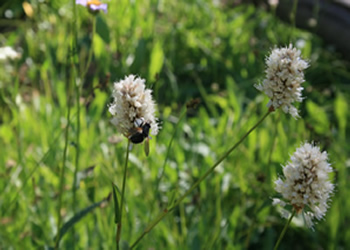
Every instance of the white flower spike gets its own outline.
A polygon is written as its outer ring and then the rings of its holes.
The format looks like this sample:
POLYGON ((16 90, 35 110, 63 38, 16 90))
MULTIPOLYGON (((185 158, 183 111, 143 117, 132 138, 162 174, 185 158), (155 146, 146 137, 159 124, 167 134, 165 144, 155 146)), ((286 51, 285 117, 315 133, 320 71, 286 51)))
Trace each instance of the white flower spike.
MULTIPOLYGON (((293 206, 297 213, 302 213, 309 228, 313 228, 313 224, 312 219, 322 220, 328 208, 328 202, 334 190, 334 185, 329 180, 329 173, 333 172, 333 169, 328 161, 328 156, 326 151, 321 153, 320 148, 309 143, 305 143, 300 147, 296 151, 291 157, 290 161, 283 169, 284 178, 278 178, 275 182, 275 190, 281 194, 284 200, 273 198, 273 205, 279 205, 282 207, 289 205, 293 206)), ((287 210, 283 209, 285 215, 287 210)))
POLYGON ((0 62, 3 61, 5 61, 9 59, 16 59, 20 57, 21 56, 20 53, 16 52, 12 47, 7 46, 5 47, 0 47, 0 62))
POLYGON ((130 139, 132 133, 135 129, 139 129, 147 123, 147 137, 149 130, 152 135, 158 135, 159 127, 155 117, 156 105, 152 98, 151 91, 150 89, 146 89, 145 84, 145 80, 133 75, 125 76, 125 79, 118 82, 114 83, 113 96, 114 100, 109 107, 109 112, 113 115, 113 119, 111 121, 123 135, 130 139))
POLYGON ((299 118, 298 110, 291 104, 294 102, 303 102, 302 93, 303 87, 300 86, 304 81, 304 75, 303 71, 310 65, 300 57, 301 51, 294 48, 290 44, 289 47, 273 49, 270 55, 266 60, 266 77, 261 84, 254 86, 259 90, 264 92, 271 99, 267 106, 275 110, 281 107, 285 113, 290 113, 295 118, 299 118))

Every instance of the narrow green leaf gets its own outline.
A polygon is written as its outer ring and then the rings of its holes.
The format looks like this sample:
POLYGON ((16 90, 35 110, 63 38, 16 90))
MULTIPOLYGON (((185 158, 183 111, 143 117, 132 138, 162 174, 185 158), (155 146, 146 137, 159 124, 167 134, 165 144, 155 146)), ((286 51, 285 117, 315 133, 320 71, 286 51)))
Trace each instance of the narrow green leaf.
POLYGON ((161 43, 160 42, 156 42, 152 50, 151 54, 149 70, 149 80, 152 82, 156 80, 156 74, 158 74, 161 70, 163 65, 164 55, 164 54, 161 43))
POLYGON ((226 83, 228 98, 229 103, 234 110, 235 114, 236 113, 235 117, 237 117, 236 120, 239 117, 241 117, 241 108, 239 102, 238 96, 237 95, 239 92, 237 85, 233 77, 229 76, 227 76, 226 79, 226 83))
POLYGON ((104 41, 99 34, 95 34, 93 40, 94 38, 93 47, 93 51, 96 58, 101 58, 102 54, 105 53, 105 43, 104 41))
MULTIPOLYGON (((90 206, 87 207, 79 212, 68 221, 61 227, 59 237, 60 237, 59 240, 60 241, 68 230, 77 223, 88 214, 88 213, 92 211, 97 207, 99 207, 102 203, 107 202, 108 198, 105 198, 99 202, 95 203, 90 206)), ((57 237, 56 235, 55 238, 57 237)))
POLYGON ((168 205, 168 208, 171 208, 174 204, 176 200, 176 196, 178 189, 176 189, 178 188, 174 189, 171 191, 170 192, 169 196, 167 197, 171 197, 169 199, 168 205))
POLYGON ((121 218, 120 217, 120 207, 117 196, 117 192, 120 193, 118 188, 113 182, 112 184, 113 194, 114 206, 115 218, 115 222, 116 224, 119 223, 121 218))
POLYGON ((97 34, 101 37, 106 44, 109 44, 110 42, 110 38, 108 25, 106 23, 102 18, 103 17, 97 16, 96 22, 96 30, 97 34))
POLYGON ((315 131, 320 134, 325 133, 328 131, 329 131, 329 122, 327 114, 323 107, 318 106, 317 104, 311 101, 306 102, 306 106, 308 113, 310 117, 310 123, 313 124, 315 131))
POLYGON ((344 96, 340 93, 337 96, 337 97, 334 104, 335 106, 335 114, 338 121, 339 128, 341 132, 341 134, 342 132, 344 137, 347 123, 347 121, 348 105, 346 100, 344 96))

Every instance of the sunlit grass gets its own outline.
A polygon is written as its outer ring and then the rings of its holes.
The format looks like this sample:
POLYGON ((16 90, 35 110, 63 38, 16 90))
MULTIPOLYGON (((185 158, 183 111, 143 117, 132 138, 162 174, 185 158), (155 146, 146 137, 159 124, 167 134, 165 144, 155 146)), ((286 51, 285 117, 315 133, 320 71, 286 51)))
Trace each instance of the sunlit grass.
MULTIPOLYGON (((170 205, 173 196, 179 198, 231 146, 266 112, 267 99, 252 87, 263 77, 265 55, 273 45, 288 45, 291 29, 268 13, 253 6, 242 5, 238 7, 216 6, 206 1, 175 2, 169 1, 119 1, 109 3, 108 13, 97 15, 97 33, 94 37, 92 61, 86 76, 82 79, 79 175, 76 210, 80 211, 106 198, 112 192, 111 181, 121 187, 127 140, 118 141, 118 133, 110 123, 106 105, 110 102, 112 82, 132 73, 147 79, 148 87, 152 88, 158 103, 162 130, 150 142, 150 157, 144 157, 143 146, 135 145, 130 153, 123 220, 122 244, 131 244, 150 222, 170 205), (184 103, 195 97, 202 99, 199 107, 193 110, 177 125, 184 103), (158 191, 155 191, 169 143, 178 125, 158 191), (88 175, 82 172, 92 166, 96 166, 88 175)), ((347 224, 350 207, 348 173, 350 148, 348 143, 349 125, 349 65, 328 52, 318 37, 296 29, 292 43, 300 44, 304 58, 310 58, 310 68, 306 72, 305 102, 300 105, 302 119, 295 120, 281 112, 275 112, 235 151, 170 214, 151 231, 138 245, 140 249, 240 249, 245 248, 272 249, 285 222, 270 202, 275 193, 273 182, 281 172, 281 166, 302 141, 316 141, 323 150, 327 150, 335 171, 336 192, 325 220, 316 225, 314 233, 301 224, 292 224, 282 243, 284 249, 350 248, 350 235, 347 224)), ((10 74, 5 67, 0 67, 0 192, 0 246, 6 249, 13 245, 14 249, 53 247, 57 224, 57 206, 59 194, 59 171, 62 165, 67 108, 67 86, 70 76, 70 66, 67 61, 70 55, 72 12, 70 1, 54 1, 47 3, 31 1, 35 16, 19 23, 15 30, 0 35, 0 43, 22 50, 22 58, 10 64, 15 68, 10 74)), ((76 248, 107 249, 115 248, 114 206, 112 200, 93 210, 75 225, 76 239, 68 230, 61 242, 62 249, 68 249, 74 240, 76 248)), ((72 100, 62 212, 63 224, 73 217, 73 193, 77 124, 77 104, 72 100)), ((92 18, 84 8, 78 8, 78 76, 83 71, 88 59, 91 42, 92 18)))

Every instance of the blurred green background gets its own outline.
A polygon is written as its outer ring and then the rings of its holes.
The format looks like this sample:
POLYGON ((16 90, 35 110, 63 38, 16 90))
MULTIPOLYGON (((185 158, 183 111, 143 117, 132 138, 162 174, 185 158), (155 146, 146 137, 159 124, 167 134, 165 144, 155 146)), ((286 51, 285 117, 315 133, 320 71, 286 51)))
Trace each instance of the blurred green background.
MULTIPOLYGON (((43 249, 53 246, 56 233, 58 196, 63 196, 63 223, 73 217, 72 194, 76 147, 80 148, 77 210, 82 210, 105 199, 112 192, 111 181, 121 187, 127 141, 119 135, 109 121, 108 105, 111 101, 112 83, 131 73, 145 78, 158 104, 158 113, 162 128, 159 134, 150 141, 150 156, 145 158, 142 145, 135 145, 131 151, 126 190, 126 205, 122 236, 123 247, 132 244, 150 222, 170 204, 173 198, 183 193, 231 146, 265 113, 268 99, 253 87, 264 78, 264 61, 271 48, 292 43, 302 51, 303 58, 309 60, 311 66, 307 69, 304 90, 305 101, 299 105, 301 118, 297 120, 279 111, 275 112, 236 150, 186 200, 151 231, 138 245, 138 249, 272 249, 286 221, 271 203, 271 198, 278 196, 274 190, 274 181, 293 152, 303 141, 314 141, 327 152, 335 172, 331 177, 337 187, 325 219, 316 224, 314 232, 306 227, 302 219, 293 222, 279 249, 350 249, 350 231, 348 227, 350 216, 350 183, 348 175, 350 166, 349 121, 350 72, 349 62, 314 34, 297 29, 277 19, 273 11, 247 4, 234 5, 232 1, 208 1, 200 0, 178 1, 161 0, 131 1, 124 0, 108 1, 108 13, 91 14, 83 6, 77 6, 78 51, 71 51, 74 14, 71 1, 62 0, 45 1, 33 0, 29 2, 7 1, 0 6, 0 47, 10 46, 22 55, 17 59, 0 61, 0 249, 43 249), (77 123, 77 101, 67 102, 71 71, 70 57, 76 53, 78 76, 84 71, 90 48, 94 54, 85 78, 76 80, 82 84, 80 122, 80 145, 76 145, 77 123), (71 104, 71 120, 69 132, 64 193, 59 193, 59 172, 62 166, 67 109, 71 104), (177 126, 185 102, 199 97, 200 103, 197 109, 191 109, 177 126), (163 167, 170 141, 176 132, 162 176, 163 167), (94 19, 96 23, 96 34, 91 36, 94 19)), ((75 236, 70 228, 60 241, 63 249, 115 249, 114 205, 111 200, 101 204, 75 224, 75 236)))

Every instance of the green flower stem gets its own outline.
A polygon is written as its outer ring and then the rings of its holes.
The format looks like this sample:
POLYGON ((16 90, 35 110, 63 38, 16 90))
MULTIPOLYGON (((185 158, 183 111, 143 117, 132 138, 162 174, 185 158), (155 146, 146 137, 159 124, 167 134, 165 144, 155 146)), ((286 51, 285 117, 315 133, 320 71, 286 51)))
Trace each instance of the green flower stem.
MULTIPOLYGON (((77 114, 77 125, 76 140, 75 144, 76 148, 75 155, 75 165, 72 190, 73 192, 73 207, 72 205, 73 211, 73 217, 76 213, 77 208, 76 210, 77 197, 76 193, 77 189, 77 185, 79 185, 77 182, 77 177, 79 169, 80 148, 80 130, 81 126, 80 121, 80 102, 79 104, 80 96, 80 88, 77 84, 75 87, 76 96, 77 114)), ((74 238, 75 233, 75 229, 73 225, 72 231, 72 235, 74 238)), ((73 239, 73 247, 75 243, 73 239)))
POLYGON ((165 209, 162 214, 161 214, 152 222, 147 227, 144 231, 136 240, 130 247, 130 249, 131 249, 137 245, 139 241, 157 225, 166 215, 173 211, 175 207, 176 207, 195 189, 196 189, 203 180, 214 171, 217 166, 226 158, 227 158, 230 153, 241 144, 250 133, 258 127, 271 112, 270 109, 244 136, 243 136, 235 145, 234 145, 209 169, 208 169, 206 173, 199 178, 192 187, 175 202, 173 206, 172 205, 169 209, 165 209))
MULTIPOLYGON (((160 175, 158 179, 157 180, 155 192, 158 192, 159 187, 161 180, 164 175, 166 167, 166 164, 170 154, 171 150, 172 143, 174 139, 177 132, 179 126, 182 120, 185 116, 187 112, 187 108, 185 107, 180 116, 175 126, 174 131, 170 140, 169 144, 167 148, 167 151, 165 159, 162 166, 162 170, 160 175)), ((154 204, 153 202, 152 204, 154 204)))
POLYGON ((85 68, 82 74, 82 82, 85 77, 87 73, 91 63, 93 52, 94 37, 96 32, 96 18, 94 15, 93 19, 92 34, 91 40, 91 44, 89 50, 88 58, 87 63, 85 66, 85 68))
POLYGON ((130 140, 128 140, 126 155, 124 170, 123 182, 122 185, 121 198, 119 220, 118 220, 119 222, 117 226, 116 240, 117 248, 118 250, 119 248, 119 244, 121 235, 122 223, 122 216, 124 201, 125 191, 126 181, 128 162, 129 156, 130 140))
POLYGON ((66 162, 68 147, 69 133, 70 123, 71 103, 70 105, 71 97, 71 85, 73 85, 75 80, 74 76, 74 72, 71 76, 71 84, 68 84, 67 103, 68 107, 67 116, 67 124, 65 130, 65 143, 64 147, 62 164, 60 174, 60 178, 58 198, 57 215, 57 236, 55 240, 55 249, 58 249, 59 245, 60 233, 60 229, 62 221, 61 215, 62 201, 62 200, 64 189, 66 162))
POLYGON ((296 211, 297 210, 293 209, 293 212, 288 221, 284 227, 275 246, 274 249, 275 250, 277 250, 287 230, 287 229, 289 226, 292 220, 296 213, 296 211))
MULTIPOLYGON (((76 144, 76 148, 74 176, 73 184, 72 188, 73 192, 73 206, 72 206, 74 216, 76 213, 77 197, 76 193, 77 187, 77 177, 79 169, 80 147, 80 130, 81 126, 80 117, 80 98, 81 84, 75 84, 76 101, 77 109, 77 123, 76 144)), ((96 29, 96 25, 95 16, 93 19, 92 40, 89 52, 88 60, 84 70, 81 76, 81 79, 82 83, 85 78, 86 74, 91 63, 92 56, 93 52, 93 38, 95 34, 96 29)), ((73 43, 75 47, 75 52, 77 48, 77 37, 76 18, 75 18, 73 30, 74 35, 73 39, 73 43)), ((75 231, 74 225, 72 229, 73 244, 73 248, 74 250, 75 239, 74 241, 75 231)), ((76 15, 76 6, 74 1, 74 12, 76 15)))
POLYGON ((267 172, 269 183, 271 183, 272 177, 272 171, 270 167, 269 167, 271 163, 272 159, 272 155, 274 151, 275 147, 275 144, 277 140, 278 126, 278 125, 280 121, 280 115, 281 113, 279 111, 277 119, 275 115, 274 119, 275 117, 274 126, 274 130, 271 144, 270 149, 268 156, 268 162, 266 166, 267 166, 267 172))
MULTIPOLYGON (((181 122, 185 116, 187 112, 187 109, 185 105, 182 112, 175 126, 174 131, 168 145, 167 150, 166 156, 161 169, 162 169, 160 175, 157 179, 154 192, 156 198, 159 197, 159 187, 161 180, 163 177, 165 172, 167 160, 168 160, 170 154, 173 141, 177 133, 178 128, 181 122)), ((152 202, 150 211, 154 211, 153 210, 155 204, 156 203, 152 202)), ((150 218, 152 216, 151 212, 150 214, 150 218)))
POLYGON ((291 43, 294 36, 296 29, 296 17, 298 4, 298 0, 294 0, 293 3, 292 11, 290 15, 290 19, 292 24, 292 32, 290 34, 290 41, 291 43))
MULTIPOLYGON (((79 169, 80 147, 80 127, 81 129, 80 120, 80 85, 75 83, 76 102, 77 108, 77 128, 76 139, 75 146, 76 144, 75 159, 75 167, 74 171, 72 191, 73 193, 73 203, 72 201, 73 216, 76 215, 77 210, 76 206, 77 200, 77 176, 79 169)), ((76 56, 77 52, 78 35, 77 32, 77 10, 75 1, 73 0, 73 8, 74 18, 72 26, 73 26, 73 38, 72 40, 74 57, 76 56)), ((72 230, 72 248, 75 249, 75 228, 73 225, 72 230)), ((76 64, 74 61, 73 68, 73 74, 74 80, 75 82, 76 72, 76 64)))

